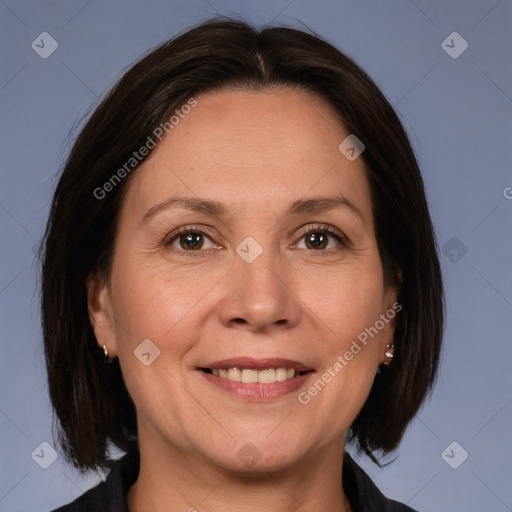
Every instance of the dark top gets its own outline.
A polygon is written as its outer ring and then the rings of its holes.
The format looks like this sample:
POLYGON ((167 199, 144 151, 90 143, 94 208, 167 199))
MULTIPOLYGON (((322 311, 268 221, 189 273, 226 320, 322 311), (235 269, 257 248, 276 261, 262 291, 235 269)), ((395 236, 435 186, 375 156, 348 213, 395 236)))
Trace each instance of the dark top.
MULTIPOLYGON (((121 458, 108 475, 107 479, 85 493, 69 504, 52 511, 54 512, 128 512, 126 497, 128 490, 135 482, 138 476, 140 460, 138 452, 130 452, 121 458)), ((409 507, 393 500, 387 499, 378 489, 369 477, 345 451, 343 463, 343 488, 351 506, 354 512, 416 512, 409 507)))

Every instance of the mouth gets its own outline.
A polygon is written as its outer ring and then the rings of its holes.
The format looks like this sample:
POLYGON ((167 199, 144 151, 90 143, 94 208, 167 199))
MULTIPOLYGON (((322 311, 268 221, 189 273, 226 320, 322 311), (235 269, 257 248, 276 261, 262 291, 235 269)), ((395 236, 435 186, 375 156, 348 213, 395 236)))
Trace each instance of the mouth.
POLYGON ((281 382, 301 376, 314 370, 298 372, 293 368, 280 367, 274 368, 267 368, 263 370, 259 370, 247 368, 230 367, 230 368, 215 369, 207 368, 200 368, 201 371, 211 375, 234 382, 270 384, 277 382, 281 382))
POLYGON ((218 361, 198 368, 210 382, 220 388, 233 394, 247 398, 264 399, 277 397, 288 393, 300 387, 309 374, 314 373, 315 370, 295 361, 287 359, 261 359, 242 358, 218 361))

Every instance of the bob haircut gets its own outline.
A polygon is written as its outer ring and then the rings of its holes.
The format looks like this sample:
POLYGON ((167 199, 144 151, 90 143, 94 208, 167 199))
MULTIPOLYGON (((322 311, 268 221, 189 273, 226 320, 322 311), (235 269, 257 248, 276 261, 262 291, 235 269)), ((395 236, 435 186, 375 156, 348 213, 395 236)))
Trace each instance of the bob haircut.
POLYGON ((386 454, 396 449, 407 427, 433 386, 438 365, 444 324, 444 301, 438 252, 419 167, 404 128, 393 109, 374 82, 352 60, 319 37, 292 28, 270 27, 258 30, 241 21, 215 17, 158 46, 127 71, 96 108, 74 143, 55 190, 42 247, 42 323, 50 399, 59 422, 58 441, 67 460, 82 472, 112 467, 113 458, 107 453, 111 443, 123 451, 138 450, 136 409, 124 383, 118 360, 106 366, 88 316, 86 283, 89 276, 99 275, 109 279, 118 217, 123 198, 137 165, 128 173, 120 173, 123 166, 180 107, 204 92, 227 90, 261 91, 278 88, 299 89, 324 99, 335 111, 346 128, 364 143, 363 159, 370 188, 377 243, 386 283, 397 285, 402 311, 397 317, 393 364, 376 375, 369 397, 350 428, 348 440, 378 464, 374 451, 386 454), (115 173, 124 179, 110 181, 115 173))

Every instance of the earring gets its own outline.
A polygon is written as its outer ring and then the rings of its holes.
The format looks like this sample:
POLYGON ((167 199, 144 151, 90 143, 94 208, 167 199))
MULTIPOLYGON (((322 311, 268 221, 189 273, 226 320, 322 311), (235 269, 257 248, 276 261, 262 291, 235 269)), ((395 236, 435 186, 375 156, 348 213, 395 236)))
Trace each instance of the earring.
POLYGON ((394 355, 394 345, 393 343, 391 344, 387 344, 385 349, 385 353, 386 359, 382 364, 388 367, 391 363, 394 355))
POLYGON ((106 345, 103 345, 104 361, 105 362, 103 363, 110 364, 114 362, 115 358, 109 358, 108 353, 108 351, 106 345))

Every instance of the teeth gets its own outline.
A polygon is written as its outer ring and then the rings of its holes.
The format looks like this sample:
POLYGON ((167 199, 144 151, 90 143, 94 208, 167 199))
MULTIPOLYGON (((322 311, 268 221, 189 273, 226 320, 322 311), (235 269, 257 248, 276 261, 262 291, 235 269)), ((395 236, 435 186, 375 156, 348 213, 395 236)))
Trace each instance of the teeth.
POLYGON ((284 368, 278 368, 276 371, 276 380, 279 381, 283 381, 287 379, 287 370, 284 368))
POLYGON ((242 372, 240 369, 236 368, 230 368, 229 370, 228 368, 227 376, 228 380, 235 381, 242 381, 242 372))
POLYGON ((260 373, 256 370, 244 369, 242 371, 242 382, 247 383, 251 383, 258 382, 258 373, 260 373))
POLYGON ((263 383, 272 383, 276 382, 276 370, 272 369, 267 369, 269 370, 263 370, 258 372, 258 382, 263 383))
POLYGON ((232 381, 247 383, 262 383, 267 384, 284 381, 285 380, 295 378, 295 370, 292 368, 288 369, 280 367, 282 368, 271 368, 259 371, 258 370, 233 368, 225 369, 216 369, 212 370, 213 375, 232 381))

